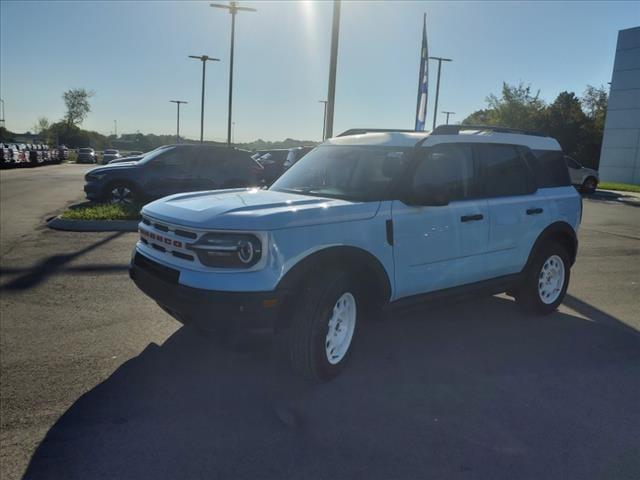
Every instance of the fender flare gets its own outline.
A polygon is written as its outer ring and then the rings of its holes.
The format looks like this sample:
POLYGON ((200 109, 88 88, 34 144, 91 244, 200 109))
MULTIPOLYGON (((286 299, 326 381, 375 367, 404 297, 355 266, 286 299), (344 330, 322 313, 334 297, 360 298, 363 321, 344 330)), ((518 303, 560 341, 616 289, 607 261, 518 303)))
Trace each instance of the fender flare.
POLYGON ((572 266, 575 262, 578 248, 578 242, 577 235, 573 227, 568 223, 564 221, 557 221, 548 226, 539 234, 530 251, 525 267, 523 271, 527 269, 532 261, 535 253, 540 246, 545 242, 551 240, 559 241, 567 250, 570 260, 572 266))

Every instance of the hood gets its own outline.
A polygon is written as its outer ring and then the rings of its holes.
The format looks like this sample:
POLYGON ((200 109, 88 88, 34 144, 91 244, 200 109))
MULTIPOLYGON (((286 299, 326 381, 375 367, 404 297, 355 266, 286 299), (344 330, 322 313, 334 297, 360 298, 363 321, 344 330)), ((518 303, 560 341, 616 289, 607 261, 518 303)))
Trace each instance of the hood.
POLYGON ((364 203, 328 198, 315 197, 267 190, 249 189, 235 189, 172 195, 148 204, 141 212, 161 221, 196 229, 261 230, 269 230, 368 219, 376 215, 380 202, 368 202, 364 203))
POLYGON ((129 162, 121 162, 110 164, 105 165, 98 167, 92 169, 87 172, 87 175, 96 174, 102 174, 117 171, 119 172, 125 169, 129 169, 138 167, 138 163, 134 161, 129 162))

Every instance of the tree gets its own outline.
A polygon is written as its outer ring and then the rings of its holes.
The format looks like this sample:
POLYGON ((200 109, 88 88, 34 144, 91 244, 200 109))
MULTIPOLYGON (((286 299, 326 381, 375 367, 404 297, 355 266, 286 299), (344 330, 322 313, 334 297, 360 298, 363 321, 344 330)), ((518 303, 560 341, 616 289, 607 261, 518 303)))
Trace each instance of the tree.
POLYGON ((499 97, 492 93, 485 99, 488 105, 487 109, 476 111, 463 120, 462 124, 472 124, 476 123, 532 130, 539 130, 543 124, 543 116, 546 104, 539 97, 539 91, 533 94, 530 86, 521 83, 517 85, 510 85, 505 82, 499 97))
POLYGON ((603 86, 595 87, 588 85, 581 98, 581 103, 586 112, 588 120, 585 126, 585 135, 586 139, 581 152, 582 159, 580 159, 585 165, 598 169, 604 131, 605 120, 608 102, 608 94, 606 90, 603 86))
POLYGON ((63 97, 67 111, 65 115, 65 121, 68 126, 77 126, 81 124, 91 110, 89 100, 96 93, 80 87, 80 89, 72 89, 64 92, 63 97))
POLYGON ((50 129, 51 126, 49 120, 45 117, 39 117, 34 127, 34 133, 38 134, 44 142, 44 143, 48 144, 52 141, 50 129))
POLYGON ((573 92, 567 92, 565 91, 560 93, 554 101, 546 110, 544 115, 545 123, 544 121, 545 130, 560 143, 565 153, 575 157, 580 161, 585 161, 582 150, 587 138, 587 133, 585 129, 588 121, 587 117, 582 110, 581 101, 573 92))

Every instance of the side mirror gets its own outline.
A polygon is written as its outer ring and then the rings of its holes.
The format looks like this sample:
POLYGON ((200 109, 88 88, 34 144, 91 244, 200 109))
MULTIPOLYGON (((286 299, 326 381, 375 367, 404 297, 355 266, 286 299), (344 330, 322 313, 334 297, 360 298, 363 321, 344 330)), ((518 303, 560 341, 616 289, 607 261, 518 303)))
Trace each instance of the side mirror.
POLYGON ((432 185, 425 185, 414 187, 404 202, 408 205, 417 206, 445 206, 449 204, 449 200, 448 196, 443 188, 439 188, 432 185))

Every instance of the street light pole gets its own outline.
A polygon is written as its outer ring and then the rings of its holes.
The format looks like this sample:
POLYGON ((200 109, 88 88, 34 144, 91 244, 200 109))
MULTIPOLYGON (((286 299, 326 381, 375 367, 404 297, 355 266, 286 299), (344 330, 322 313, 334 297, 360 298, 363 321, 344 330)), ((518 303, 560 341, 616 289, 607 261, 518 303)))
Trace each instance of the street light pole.
POLYGON ((438 61, 438 69, 437 80, 436 91, 434 111, 433 124, 433 129, 437 128, 436 127, 437 112, 439 95, 440 84, 441 70, 441 66, 443 61, 451 63, 452 59, 445 58, 439 57, 434 57, 430 56, 429 59, 438 61))
POLYGON ((117 139, 117 120, 114 120, 114 135, 117 139))
POLYGON ((243 11, 254 12, 258 10, 251 8, 238 6, 238 2, 233 0, 227 5, 211 3, 210 6, 216 8, 220 8, 228 10, 232 17, 231 25, 230 68, 229 81, 228 115, 227 144, 231 146, 232 111, 233 74, 234 50, 235 18, 238 11, 243 11))
POLYGON ((1 126, 5 127, 5 104, 3 99, 0 99, 1 107, 2 105, 0 121, 1 126))
POLYGON ((335 89, 337 62, 337 57, 339 37, 340 16, 341 0, 334 0, 333 11, 331 46, 329 76, 326 114, 325 129, 326 137, 333 137, 333 125, 335 94, 335 89))
POLYGON ((450 115, 455 115, 455 112, 447 111, 443 111, 440 113, 443 113, 447 115, 446 118, 446 123, 448 126, 449 122, 449 119, 450 115))
POLYGON ((197 55, 189 55, 189 58, 197 59, 202 62, 202 81, 201 104, 201 121, 200 142, 203 143, 203 132, 204 110, 205 88, 206 61, 220 61, 219 59, 207 56, 208 55, 195 56, 197 55))
POLYGON ((324 111, 323 122, 322 141, 326 140, 325 139, 325 132, 327 113, 327 105, 328 101, 326 100, 320 100, 317 102, 325 104, 324 105, 324 111))
POLYGON ((185 104, 189 103, 187 101, 175 100, 170 100, 171 103, 176 103, 177 107, 177 126, 176 143, 180 143, 180 134, 179 136, 180 130, 180 106, 181 104, 185 104))

